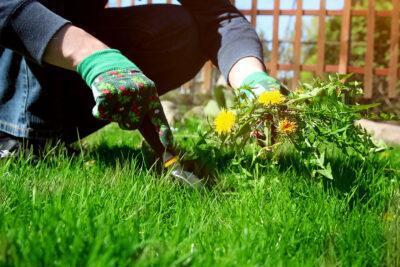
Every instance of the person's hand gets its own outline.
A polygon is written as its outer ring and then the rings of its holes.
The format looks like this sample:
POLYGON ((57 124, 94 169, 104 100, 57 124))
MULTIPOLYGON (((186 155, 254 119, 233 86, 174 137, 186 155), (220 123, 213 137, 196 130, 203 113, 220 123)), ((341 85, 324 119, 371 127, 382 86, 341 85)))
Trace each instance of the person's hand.
POLYGON ((148 106, 148 100, 150 96, 156 93, 155 84, 145 76, 135 64, 121 54, 118 50, 110 49, 105 49, 96 52, 85 58, 77 67, 77 71, 92 90, 95 102, 93 113, 94 117, 112 122, 117 122, 123 129, 135 129, 139 126, 143 116, 147 112, 148 106))
MULTIPOLYGON (((260 72, 255 72, 246 77, 242 83, 242 86, 246 86, 251 88, 252 92, 257 96, 261 95, 263 92, 268 91, 279 90, 281 93, 286 95, 289 91, 281 82, 274 78, 270 76, 265 72, 259 71, 260 72)), ((243 91, 250 99, 254 98, 254 95, 249 92, 250 91, 244 90, 243 91)))
POLYGON ((156 133, 158 133, 161 142, 166 148, 172 145, 172 134, 160 102, 154 82, 145 76, 135 64, 121 54, 118 50, 110 49, 106 49, 94 53, 85 59, 78 65, 77 70, 92 90, 95 101, 95 105, 93 109, 93 114, 96 118, 118 123, 121 128, 131 130, 139 128, 145 115, 148 115, 156 133))
POLYGON ((93 109, 93 116, 99 119, 115 122, 117 122, 122 129, 137 129, 141 123, 144 114, 148 112, 150 108, 158 108, 160 107, 155 84, 141 72, 135 69, 121 69, 109 71, 99 75, 94 81, 91 87, 96 104, 93 109))
POLYGON ((66 69, 77 71, 92 90, 95 101, 93 112, 94 117, 112 122, 117 122, 123 129, 134 129, 139 128, 147 141, 160 155, 166 150, 173 151, 173 140, 171 131, 166 119, 153 82, 145 76, 135 64, 125 57, 117 50, 111 49, 105 44, 80 28, 68 24, 61 28, 50 41, 45 50, 43 57, 43 62, 66 69))
POLYGON ((280 90, 282 94, 288 94, 289 90, 282 84, 276 79, 268 75, 266 71, 266 67, 263 62, 263 61, 258 58, 249 56, 251 57, 245 57, 237 61, 232 67, 230 71, 228 76, 228 80, 231 86, 236 89, 240 89, 242 87, 252 88, 253 94, 246 90, 242 91, 251 99, 260 95, 265 91, 280 90))

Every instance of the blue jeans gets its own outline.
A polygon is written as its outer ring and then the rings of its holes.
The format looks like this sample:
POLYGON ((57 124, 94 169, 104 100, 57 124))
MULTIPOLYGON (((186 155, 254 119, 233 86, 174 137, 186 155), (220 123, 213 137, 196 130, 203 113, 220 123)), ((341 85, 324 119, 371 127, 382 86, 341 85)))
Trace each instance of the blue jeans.
MULTIPOLYGON (((19 137, 30 139, 61 139, 67 142, 72 142, 93 132, 104 126, 106 122, 94 119, 91 113, 94 102, 91 91, 76 73, 48 65, 40 66, 33 62, 8 49, 0 48, 0 131, 19 137)), ((192 78, 206 61, 207 57, 201 48, 197 26, 191 15, 180 6, 166 5, 150 5, 116 9, 106 9, 101 12, 86 25, 79 25, 111 47, 118 49, 138 65, 147 76, 155 82, 158 88, 159 94, 163 94, 179 86, 192 78)))

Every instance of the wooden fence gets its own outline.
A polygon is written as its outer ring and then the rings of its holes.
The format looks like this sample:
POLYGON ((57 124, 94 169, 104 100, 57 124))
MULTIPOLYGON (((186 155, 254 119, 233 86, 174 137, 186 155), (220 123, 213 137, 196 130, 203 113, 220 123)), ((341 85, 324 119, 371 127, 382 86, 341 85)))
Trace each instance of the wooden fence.
MULTIPOLYGON (((320 0, 320 5, 319 9, 311 10, 303 10, 303 0, 297 0, 297 8, 289 10, 287 9, 281 9, 281 1, 288 1, 286 0, 274 0, 274 5, 273 9, 257 9, 259 2, 267 0, 251 0, 251 8, 246 10, 241 10, 242 13, 248 17, 252 25, 256 28, 257 20, 257 16, 262 15, 273 16, 273 28, 272 47, 270 60, 265 62, 271 76, 277 77, 278 71, 294 72, 290 87, 295 88, 299 81, 301 71, 312 72, 320 76, 326 73, 349 73, 362 74, 364 78, 364 84, 365 98, 372 98, 374 94, 374 89, 373 84, 374 76, 385 76, 388 80, 387 98, 396 98, 398 95, 398 77, 400 76, 399 59, 399 24, 400 0, 386 0, 392 2, 392 10, 377 11, 376 6, 376 0, 368 0, 368 8, 363 10, 357 9, 353 9, 351 0, 344 0, 344 7, 340 10, 327 10, 327 1, 338 1, 336 0, 320 0), (379 68, 375 67, 374 60, 376 20, 379 17, 387 17, 391 19, 390 40, 390 61, 388 67, 384 68, 379 68), (318 18, 318 36, 316 41, 317 47, 317 63, 313 65, 301 64, 302 32, 302 26, 303 16, 313 16, 318 18), (367 26, 365 62, 364 66, 353 66, 349 64, 349 60, 351 53, 351 35, 352 17, 361 16, 366 18, 367 26), (338 65, 327 65, 325 60, 326 38, 326 21, 327 17, 341 17, 341 25, 339 61, 338 65), (279 21, 280 16, 294 16, 295 20, 293 50, 293 62, 289 64, 281 64, 279 52, 280 41, 279 36, 279 21)), ((212 76, 212 64, 208 63, 203 67, 203 90, 208 91, 212 84, 210 80, 212 76)), ((130 2, 133 6, 136 2, 132 0, 130 2)), ((117 5, 121 5, 121 1, 116 1, 117 5)), ((148 0, 147 3, 151 4, 153 0, 148 0)), ((166 3, 171 3, 171 0, 166 0, 166 3)), ((234 5, 236 0, 231 0, 234 5)))

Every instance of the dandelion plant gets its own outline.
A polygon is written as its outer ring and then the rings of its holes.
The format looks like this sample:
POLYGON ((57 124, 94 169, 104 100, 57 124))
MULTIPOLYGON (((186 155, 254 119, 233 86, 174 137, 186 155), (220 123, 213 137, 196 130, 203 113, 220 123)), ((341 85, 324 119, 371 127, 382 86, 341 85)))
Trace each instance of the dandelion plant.
POLYGON ((229 109, 223 109, 214 120, 214 134, 208 135, 208 140, 216 141, 221 148, 235 149, 239 154, 248 144, 257 144, 259 148, 256 156, 262 156, 266 153, 277 153, 279 146, 292 146, 300 157, 302 162, 313 177, 322 176, 333 180, 334 174, 327 156, 336 152, 341 153, 348 157, 356 157, 364 161, 369 155, 383 150, 384 148, 377 145, 366 132, 367 131, 354 124, 356 120, 368 115, 368 110, 377 104, 363 105, 357 104, 356 100, 363 93, 359 82, 347 83, 343 82, 349 76, 337 75, 330 77, 328 81, 317 79, 311 84, 303 84, 296 90, 291 92, 287 95, 283 95, 279 90, 267 91, 257 96, 253 92, 250 87, 243 87, 234 91, 235 97, 233 106, 229 109))

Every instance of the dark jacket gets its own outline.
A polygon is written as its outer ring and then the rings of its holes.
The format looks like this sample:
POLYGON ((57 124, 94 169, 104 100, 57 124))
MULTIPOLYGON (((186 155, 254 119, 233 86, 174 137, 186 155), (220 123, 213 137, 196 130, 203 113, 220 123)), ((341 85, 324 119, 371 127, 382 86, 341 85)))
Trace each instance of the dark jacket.
MULTIPOLYGON (((104 8, 107 1, 101 0, 44 0, 40 1, 28 0, 0 0, 0 46, 16 51, 40 64, 47 44, 60 28, 71 21, 78 26, 85 25, 85 18, 92 16, 100 9, 104 8)), ((200 28, 201 34, 207 35, 207 51, 210 57, 219 67, 225 78, 234 63, 233 60, 237 60, 245 47, 246 53, 250 50, 256 51, 260 49, 257 36, 245 19, 239 20, 232 20, 236 23, 230 23, 233 18, 242 17, 239 11, 226 0, 180 0, 179 2, 194 16, 200 28), (232 53, 238 56, 232 57, 232 53)))

